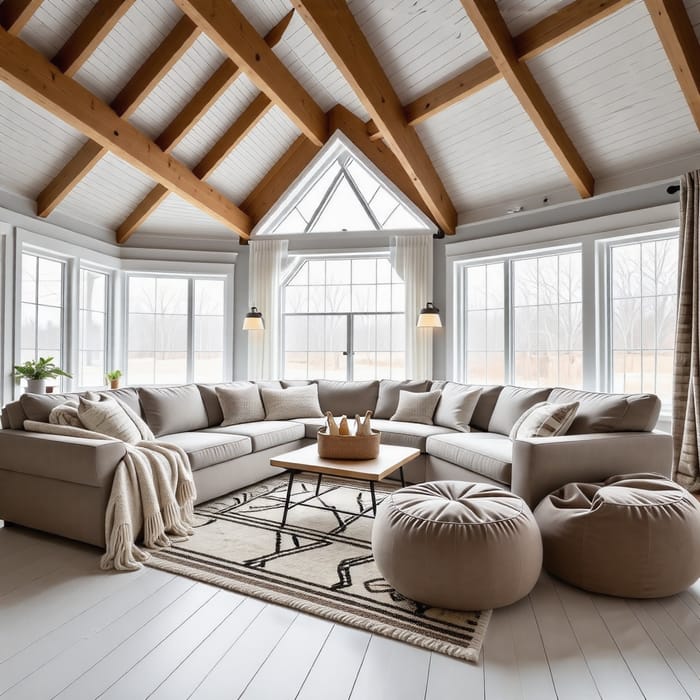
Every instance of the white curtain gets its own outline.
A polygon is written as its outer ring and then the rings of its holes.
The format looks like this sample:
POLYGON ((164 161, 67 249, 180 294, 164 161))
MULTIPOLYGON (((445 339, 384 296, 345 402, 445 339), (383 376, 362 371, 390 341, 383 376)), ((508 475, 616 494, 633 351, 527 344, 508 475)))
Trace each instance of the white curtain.
POLYGON ((245 331, 248 335, 248 380, 270 380, 279 378, 281 343, 281 331, 280 294, 282 266, 287 253, 287 240, 282 240, 250 241, 249 282, 249 307, 254 306, 263 314, 265 330, 257 331, 245 331))
POLYGON ((405 284, 405 313, 406 323, 405 334, 406 368, 407 378, 419 380, 432 378, 433 357, 432 351, 433 329, 416 327, 418 314, 428 301, 432 301, 433 295, 432 282, 433 260, 432 236, 396 236, 392 242, 392 265, 405 284))

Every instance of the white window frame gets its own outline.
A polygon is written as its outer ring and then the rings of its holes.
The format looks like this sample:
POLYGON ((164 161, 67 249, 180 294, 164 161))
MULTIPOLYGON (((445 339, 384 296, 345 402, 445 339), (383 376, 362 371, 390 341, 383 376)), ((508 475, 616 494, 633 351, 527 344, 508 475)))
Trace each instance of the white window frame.
MULTIPOLYGON (((304 264, 309 261, 348 260, 368 258, 377 259, 386 259, 391 265, 391 251, 378 249, 362 251, 329 253, 289 253, 290 262, 283 271, 280 287, 281 292, 280 303, 280 335, 281 349, 279 355, 279 376, 284 377, 285 365, 285 350, 286 346, 285 331, 285 292, 289 282, 304 264)), ((353 338, 349 327, 347 337, 348 356, 347 361, 347 373, 352 377, 352 350, 353 338)), ((343 315, 352 316, 357 312, 315 312, 311 315, 323 316, 328 315, 343 315)), ((402 312, 393 312, 376 312, 380 314, 398 314, 402 312)), ((408 323, 407 315, 404 322, 408 323)))
POLYGON ((146 262, 140 261, 129 261, 124 266, 122 290, 123 311, 121 328, 121 365, 124 369, 128 383, 128 352, 129 278, 134 277, 163 277, 188 279, 188 303, 187 376, 184 382, 193 383, 194 363, 194 283, 195 279, 215 279, 224 281, 224 335, 222 381, 230 381, 233 376, 233 342, 234 292, 234 272, 231 265, 224 266, 211 263, 190 263, 184 266, 181 262, 161 261, 146 262))

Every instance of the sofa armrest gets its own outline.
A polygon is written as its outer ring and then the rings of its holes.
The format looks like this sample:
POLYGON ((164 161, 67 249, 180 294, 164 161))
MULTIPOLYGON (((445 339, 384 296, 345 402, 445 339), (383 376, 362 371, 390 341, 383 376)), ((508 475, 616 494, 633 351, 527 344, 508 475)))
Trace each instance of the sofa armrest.
POLYGON ((125 444, 119 441, 100 439, 89 439, 14 430, 1 429, 0 434, 0 469, 97 487, 102 487, 111 483, 115 469, 126 453, 125 444))
POLYGON ((654 431, 650 432, 626 432, 568 435, 552 438, 532 438, 515 440, 513 447, 511 488, 533 508, 549 493, 570 482, 600 482, 614 475, 644 472, 651 472, 670 477, 672 470, 672 438, 670 434, 654 431))

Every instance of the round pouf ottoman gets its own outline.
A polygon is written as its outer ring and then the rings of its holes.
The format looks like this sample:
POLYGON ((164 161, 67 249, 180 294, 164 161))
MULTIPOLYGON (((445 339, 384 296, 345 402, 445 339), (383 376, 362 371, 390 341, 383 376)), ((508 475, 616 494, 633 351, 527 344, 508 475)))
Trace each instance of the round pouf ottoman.
POLYGON ((377 567, 388 583, 405 597, 433 607, 461 610, 480 610, 508 605, 527 595, 535 584, 541 571, 542 551, 540 534, 531 512, 523 500, 511 492, 485 484, 453 481, 436 481, 402 488, 386 498, 378 509, 372 532, 372 547, 377 567))
POLYGON ((684 488, 661 476, 652 474, 635 474, 613 477, 599 484, 571 483, 550 494, 536 508, 535 515, 542 534, 544 553, 544 567, 556 577, 588 591, 629 598, 647 598, 669 596, 684 590, 700 577, 700 505, 684 488))

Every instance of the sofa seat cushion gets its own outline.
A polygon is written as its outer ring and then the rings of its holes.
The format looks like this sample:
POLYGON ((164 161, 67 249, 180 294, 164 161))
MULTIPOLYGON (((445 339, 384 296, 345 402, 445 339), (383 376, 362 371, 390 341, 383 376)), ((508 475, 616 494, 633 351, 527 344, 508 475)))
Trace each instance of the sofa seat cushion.
POLYGON ((167 444, 173 444, 179 446, 188 454, 192 470, 195 471, 248 454, 253 451, 250 439, 244 436, 228 434, 213 434, 208 431, 199 431, 195 432, 184 432, 171 434, 160 437, 158 441, 167 444))
MULTIPOLYGON (((419 449, 423 454, 426 450, 426 440, 429 436, 456 432, 441 426, 380 419, 371 419, 371 429, 381 432, 381 443, 385 444, 409 447, 419 449)), ((354 430, 354 420, 351 424, 351 429, 354 430)))
POLYGON ((305 427, 298 422, 286 421, 260 421, 242 424, 209 428, 204 432, 231 435, 245 436, 251 440, 253 452, 257 452, 300 439, 305 438, 305 427))
MULTIPOLYGON (((305 437, 309 439, 317 439, 317 434, 320 428, 326 425, 326 418, 297 418, 293 421, 302 425, 305 431, 305 437)), ((354 420, 349 421, 352 430, 354 430, 354 420)))
MULTIPOLYGON (((426 450, 428 454, 439 458, 507 485, 511 484, 512 450, 512 441, 506 436, 494 433, 473 432, 468 434, 458 433, 432 436, 427 439, 426 450)), ((467 474, 464 480, 468 480, 467 474)))

